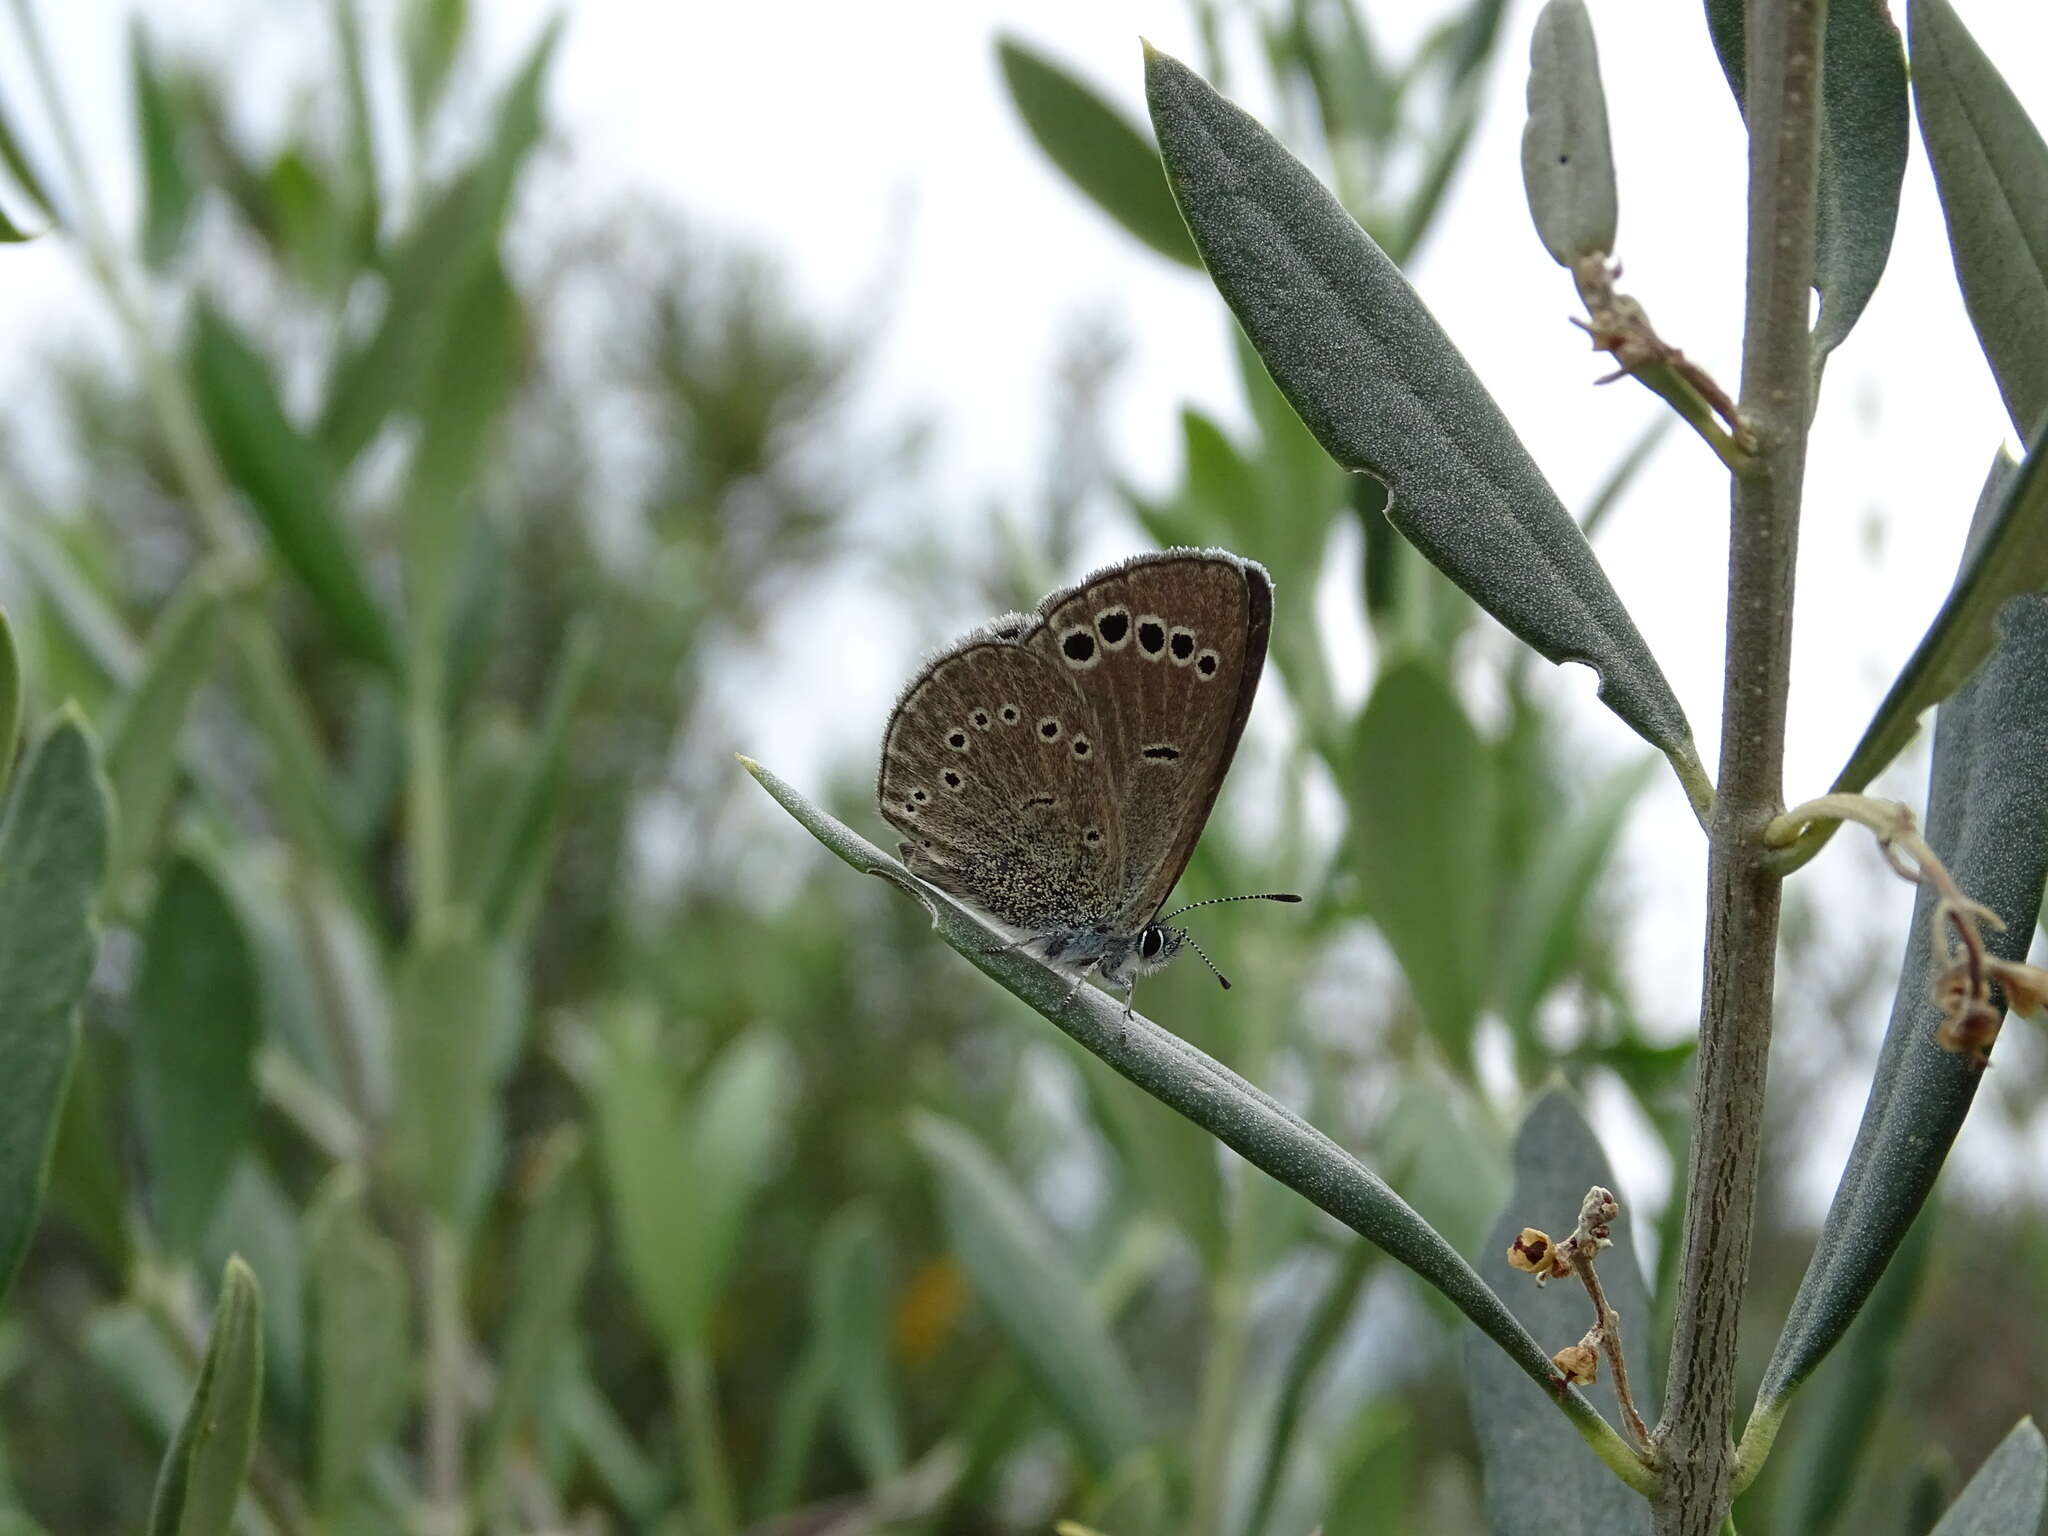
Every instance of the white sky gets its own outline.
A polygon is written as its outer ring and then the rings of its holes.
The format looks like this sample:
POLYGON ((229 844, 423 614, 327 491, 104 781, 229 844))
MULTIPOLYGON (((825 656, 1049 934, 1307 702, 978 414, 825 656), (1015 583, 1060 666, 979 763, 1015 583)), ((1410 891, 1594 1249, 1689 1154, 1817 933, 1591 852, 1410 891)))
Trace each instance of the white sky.
MULTIPOLYGON (((1001 92, 990 39, 1003 26, 1065 60, 1141 117, 1138 36, 1189 58, 1196 52, 1180 0, 972 0, 654 5, 591 0, 572 6, 552 104, 583 176, 660 191, 713 228, 777 250, 816 313, 853 317, 881 284, 892 305, 871 379, 874 418, 938 414, 937 491, 967 531, 995 493, 1026 497, 1041 473, 1049 375, 1060 338, 1078 313, 1113 313, 1133 348, 1115 403, 1114 445, 1139 482, 1163 487, 1178 468, 1177 408, 1187 400, 1240 420, 1224 312, 1205 279, 1152 257, 1075 196, 1032 147, 1001 92)), ((1947 589, 1978 484, 2007 424, 1960 304, 1930 178, 1916 138, 1891 265, 1874 301, 1830 366, 1809 467, 1786 783, 1792 799, 1823 789, 1947 589)), ((1633 385, 1589 387, 1604 368, 1571 325, 1571 285, 1535 241, 1520 188, 1519 139, 1532 0, 1511 4, 1484 122, 1440 224, 1411 276, 1570 506, 1580 503, 1658 406, 1633 385)), ((1591 0, 1620 169, 1622 287, 1645 302, 1661 333, 1735 389, 1741 305, 1743 140, 1697 1, 1591 0)), ((1689 434, 1674 434, 1598 545, 1606 566, 1690 713, 1706 761, 1716 760, 1726 480, 1689 434)), ((749 748, 772 763, 866 754, 920 644, 981 616, 936 600, 931 622, 878 628, 873 646, 805 647, 773 681, 808 694, 808 707, 765 719, 749 748)), ((1645 893, 1638 957, 1652 1007, 1681 1028, 1696 1009, 1703 851, 1678 789, 1667 781, 1646 798, 1630 835, 1630 875, 1645 893)), ((56 53, 121 209, 132 208, 123 34, 128 8, 103 0, 40 0, 56 53)), ((157 38, 235 48, 259 97, 275 98, 306 33, 324 36, 326 6, 313 0, 159 0, 147 9, 157 38)), ((48 243, 8 251, 0 301, 0 389, 31 382, 26 342, 75 333, 86 307, 67 255, 48 243)), ((1846 921, 1898 930, 1910 902, 1866 846, 1843 836, 1808 874, 1846 921)), ((1994 58, 2048 58, 2048 6, 1953 0, 1994 58)), ((538 0, 474 0, 496 78, 549 12, 538 0)), ((1574 671, 1558 687, 1577 702, 1588 751, 1615 761, 1640 745, 1593 702, 1590 677, 1574 671)), ((1369 4, 1395 52, 1436 6, 1369 4)), ((27 112, 14 32, 0 27, 0 86, 18 120, 27 112)), ((1140 541, 1132 527, 1110 527, 1073 559, 1069 576, 1140 541)), ((2037 123, 2048 123, 2048 72, 2023 67, 2009 76, 2037 123)), ((1918 757, 1886 787, 1917 803, 1925 776, 1918 757)))

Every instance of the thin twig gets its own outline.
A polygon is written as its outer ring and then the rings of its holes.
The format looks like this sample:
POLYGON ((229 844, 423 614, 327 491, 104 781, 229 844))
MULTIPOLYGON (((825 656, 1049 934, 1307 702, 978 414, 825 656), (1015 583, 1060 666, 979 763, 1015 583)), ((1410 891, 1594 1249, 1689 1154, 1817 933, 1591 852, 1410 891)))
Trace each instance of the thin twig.
POLYGON ((1770 1044, 1782 881, 1771 865, 1761 833, 1780 809, 1799 517, 1813 389, 1809 319, 1814 269, 1824 0, 1749 0, 1745 66, 1749 139, 1745 320, 1739 418, 1758 446, 1753 460, 1733 475, 1720 772, 1710 836, 1702 1009, 1677 1301, 1663 1417, 1654 1437, 1659 1486, 1652 1502, 1655 1536, 1716 1536, 1733 1496, 1736 1451, 1730 1435, 1743 1296, 1748 1280, 1770 1044))

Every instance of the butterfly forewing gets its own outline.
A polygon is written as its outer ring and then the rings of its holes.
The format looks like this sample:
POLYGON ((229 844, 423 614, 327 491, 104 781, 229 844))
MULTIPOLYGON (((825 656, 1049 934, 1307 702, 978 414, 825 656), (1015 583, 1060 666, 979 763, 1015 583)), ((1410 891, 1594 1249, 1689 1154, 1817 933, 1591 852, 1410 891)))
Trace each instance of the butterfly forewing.
POLYGON ((1018 632, 1000 620, 941 654, 907 688, 885 732, 878 792, 882 813, 906 838, 900 849, 912 872, 1013 927, 1037 933, 1089 927, 1106 921, 1116 904, 1121 870, 1115 780, 1090 703, 1068 674, 1017 642, 1018 632))
POLYGON ((1121 848, 1111 926, 1116 932, 1135 933, 1156 915, 1182 874, 1205 824, 1242 733, 1263 666, 1271 620, 1271 582, 1262 567, 1221 551, 1173 551, 1136 558, 1045 600, 1040 624, 1019 636, 1019 644, 1070 678, 1092 709, 1117 789, 1115 816, 1121 848))

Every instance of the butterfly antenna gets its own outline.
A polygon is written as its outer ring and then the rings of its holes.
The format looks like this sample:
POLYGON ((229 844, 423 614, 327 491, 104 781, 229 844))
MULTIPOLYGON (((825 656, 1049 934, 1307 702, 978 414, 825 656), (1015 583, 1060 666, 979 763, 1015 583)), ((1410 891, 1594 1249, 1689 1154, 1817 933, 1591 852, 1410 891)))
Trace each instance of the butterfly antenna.
POLYGON ((1199 944, 1191 936, 1183 935, 1184 940, 1197 954, 1216 977, 1224 990, 1230 990, 1232 983, 1216 966, 1199 944))
POLYGON ((1202 907, 1248 900, 1265 900, 1287 903, 1299 903, 1304 899, 1296 893, 1253 893, 1249 894, 1214 898, 1188 904, 1172 912, 1163 914, 1154 921, 1161 922, 1168 921, 1182 913, 1202 907))

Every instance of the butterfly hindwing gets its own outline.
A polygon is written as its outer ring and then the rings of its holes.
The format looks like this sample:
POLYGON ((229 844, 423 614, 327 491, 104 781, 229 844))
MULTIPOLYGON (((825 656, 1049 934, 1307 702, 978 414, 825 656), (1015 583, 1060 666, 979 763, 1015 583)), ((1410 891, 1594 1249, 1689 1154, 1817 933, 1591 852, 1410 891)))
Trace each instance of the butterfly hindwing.
POLYGON ((1018 642, 1052 668, 1064 671, 1091 706, 1119 795, 1114 813, 1121 843, 1112 926, 1119 932, 1136 932, 1156 915, 1180 878, 1205 825, 1242 733, 1263 667, 1271 623, 1272 588, 1264 568, 1223 551, 1178 550, 1134 558, 1045 600, 1039 621, 1018 642))
POLYGON ((906 838, 901 850, 911 871, 1015 928, 1036 933, 1104 924, 1115 907, 1121 868, 1115 783, 1089 703, 1068 675, 1019 643, 1018 627, 1000 621, 965 638, 933 660, 905 691, 885 730, 878 794, 883 815, 906 838))

